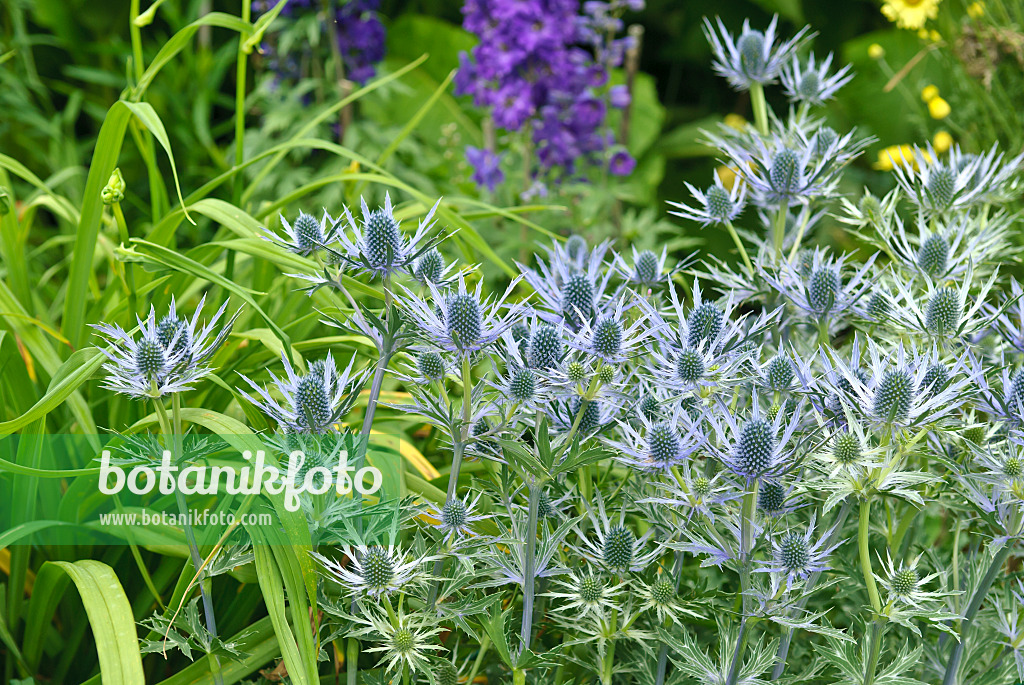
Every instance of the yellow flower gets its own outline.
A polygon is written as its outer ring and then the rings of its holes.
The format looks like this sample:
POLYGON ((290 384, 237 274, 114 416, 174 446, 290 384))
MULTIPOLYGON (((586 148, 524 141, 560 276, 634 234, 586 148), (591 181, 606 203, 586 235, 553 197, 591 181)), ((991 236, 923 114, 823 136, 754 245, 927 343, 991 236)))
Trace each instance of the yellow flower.
POLYGON ((930 115, 934 119, 940 120, 946 118, 951 112, 951 108, 947 101, 940 97, 937 96, 928 102, 928 107, 930 115))
POLYGON ((719 166, 716 170, 717 175, 722 184, 726 189, 731 191, 736 181, 737 175, 736 170, 727 166, 719 166))
POLYGON ((741 131, 745 129, 747 121, 743 116, 735 113, 730 113, 725 115, 724 122, 726 125, 739 131, 741 131))
POLYGON ((934 150, 939 154, 944 153, 949 150, 953 143, 953 139, 950 133, 941 129, 934 136, 932 141, 934 150))
POLYGON ((979 0, 970 4, 966 9, 968 16, 974 19, 980 19, 985 13, 985 3, 979 0))
POLYGON ((875 60, 882 59, 885 55, 885 49, 881 45, 877 43, 872 43, 868 48, 867 53, 870 58, 875 60))
MULTIPOLYGON (((889 146, 878 152, 878 161, 873 164, 873 168, 885 171, 890 171, 896 166, 917 168, 917 158, 915 154, 914 146, 907 144, 889 146)), ((925 151, 919 151, 927 163, 931 161, 930 155, 925 151)))
POLYGON ((919 29, 930 19, 934 19, 937 15, 938 6, 941 0, 886 0, 881 10, 884 16, 892 22, 896 23, 899 28, 910 29, 919 29))
POLYGON ((927 103, 931 102, 934 99, 939 96, 939 90, 937 86, 933 85, 928 85, 922 89, 921 93, 921 97, 924 102, 927 103))
POLYGON ((940 42, 942 39, 941 35, 938 31, 933 29, 929 34, 929 39, 933 42, 940 42))

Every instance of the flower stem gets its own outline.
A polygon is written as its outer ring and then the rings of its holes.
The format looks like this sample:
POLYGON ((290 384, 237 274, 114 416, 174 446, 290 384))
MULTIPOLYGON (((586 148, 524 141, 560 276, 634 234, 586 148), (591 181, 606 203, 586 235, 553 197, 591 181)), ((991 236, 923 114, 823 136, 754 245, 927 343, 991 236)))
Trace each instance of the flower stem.
MULTIPOLYGON (((170 438, 172 442, 172 454, 175 461, 182 459, 182 436, 181 399, 179 393, 173 393, 172 398, 172 413, 173 427, 168 420, 165 405, 158 399, 154 400, 160 424, 166 438, 170 438)), ((175 488, 175 501, 183 520, 183 527, 192 563, 195 571, 202 574, 203 561, 189 515, 186 499, 180 489, 175 488)), ((199 587, 207 630, 214 639, 218 635, 208 578, 200 578, 199 587)), ((223 685, 223 680, 219 659, 215 654, 209 653, 212 672, 218 685, 223 685)))
POLYGON ((739 674, 742 662, 742 658, 747 638, 747 620, 745 616, 741 623, 727 681, 727 685, 737 685, 739 674))
POLYGON ((750 275, 753 276, 754 272, 752 265, 747 252, 738 235, 731 221, 727 219, 724 221, 726 228, 738 249, 744 264, 750 275))
POLYGON ((767 106, 763 86, 760 82, 754 82, 750 88, 751 103, 755 121, 756 128, 761 135, 766 136, 769 130, 768 125, 767 106))
POLYGON ((870 498, 866 496, 861 502, 860 508, 858 534, 858 546, 861 567, 873 612, 877 615, 881 610, 881 604, 879 595, 872 570, 870 555, 869 542, 870 498))
POLYGON ((784 201, 781 205, 777 214, 772 228, 773 236, 774 253, 777 260, 781 262, 783 254, 783 247, 788 209, 788 203, 784 201))
MULTIPOLYGON (((656 679, 656 685, 664 685, 667 667, 668 647, 668 643, 663 643, 659 649, 656 679)), ((682 552, 676 551, 673 566, 673 581, 678 592, 684 557, 682 552)), ((667 629, 671 624, 671 619, 667 618, 663 627, 667 629)))
POLYGON ((746 641, 747 621, 748 590, 750 585, 750 560, 753 544, 753 521, 756 505, 756 499, 758 488, 758 480, 754 478, 745 494, 742 502, 740 540, 740 560, 741 600, 743 611, 737 643, 730 669, 727 685, 736 685, 739 674, 739 667, 742 662, 744 649, 746 641))
POLYGON ((1012 545, 1007 543, 995 555, 985 575, 978 586, 969 603, 960 626, 959 639, 955 646, 946 670, 942 685, 954 685, 957 681, 957 673, 963 653, 966 636, 981 605, 987 593, 1003 566, 1012 549, 1012 545))
MULTIPOLYGON (((457 494, 457 484, 466 445, 468 441, 471 428, 472 408, 471 399, 473 382, 472 377, 472 366, 469 355, 463 357, 462 368, 463 395, 462 412, 462 421, 457 433, 453 430, 453 456, 446 496, 446 501, 453 499, 457 494)), ((435 605, 441 584, 440 575, 443 569, 444 560, 440 558, 434 561, 432 575, 436 578, 430 590, 427 603, 431 608, 435 605)))
MULTIPOLYGON (((776 664, 773 670, 771 680, 779 680, 783 675, 789 650, 795 630, 791 628, 782 638, 777 651, 776 664)), ((846 498, 837 516, 836 523, 824 547, 829 548, 836 544, 853 504, 853 498, 846 498)), ((799 601, 795 604, 794 608, 797 612, 802 609, 810 598, 811 592, 816 585, 822 573, 818 571, 810 575, 805 584, 805 592, 799 601)))
POLYGON ((874 679, 881 648, 881 641, 883 629, 880 613, 882 609, 880 599, 872 569, 869 544, 870 496, 865 496, 861 501, 859 518, 858 537, 859 558, 872 609, 873 617, 871 628, 869 656, 865 666, 863 685, 872 685, 874 679))
MULTIPOLYGON (((138 313, 134 265, 130 262, 123 262, 125 281, 128 298, 128 322, 131 326, 134 318, 138 313)), ((130 237, 124 215, 119 202, 113 202, 112 208, 119 233, 119 238, 122 244, 125 248, 129 248, 130 237)))
POLYGON ((523 601, 523 609, 521 629, 521 640, 523 650, 529 650, 532 634, 532 628, 535 592, 535 561, 538 513, 541 488, 539 484, 534 483, 529 486, 529 502, 527 528, 527 545, 524 574, 523 601))

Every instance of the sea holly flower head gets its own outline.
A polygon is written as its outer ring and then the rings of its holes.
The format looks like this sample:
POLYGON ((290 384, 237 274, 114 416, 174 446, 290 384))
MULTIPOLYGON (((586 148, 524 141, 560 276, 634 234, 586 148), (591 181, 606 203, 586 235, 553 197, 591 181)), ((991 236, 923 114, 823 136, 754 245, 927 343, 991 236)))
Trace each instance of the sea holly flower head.
POLYGON ((815 541, 815 531, 816 515, 812 515, 811 519, 805 531, 801 533, 792 531, 780 534, 772 540, 773 558, 768 561, 760 562, 760 567, 754 570, 776 574, 785 578, 787 587, 791 587, 796 579, 806 579, 810 574, 821 572, 828 569, 828 558, 841 541, 828 544, 833 530, 826 531, 815 541))
POLYGON ((670 214, 697 222, 703 227, 728 223, 736 219, 743 211, 746 200, 746 184, 736 179, 728 190, 723 183, 718 173, 714 174, 714 182, 705 192, 688 183, 684 183, 696 202, 695 207, 679 202, 668 201, 668 204, 675 209, 670 214))
POLYGON ((647 550, 648 543, 654 532, 653 527, 638 538, 632 528, 627 524, 625 507, 621 508, 618 516, 609 516, 606 512, 605 503, 599 492, 596 496, 596 507, 586 503, 587 515, 593 536, 588 536, 581 533, 578 552, 593 564, 614 575, 640 572, 649 566, 662 552, 660 545, 653 545, 647 550))
POLYGON ((838 90, 854 77, 849 64, 833 74, 829 74, 833 58, 832 52, 822 61, 818 63, 812 53, 805 62, 797 58, 791 59, 781 72, 781 80, 784 91, 791 101, 820 106, 833 97, 838 90))
POLYGON ((404 234, 398 221, 395 217, 390 195, 386 193, 384 206, 372 211, 368 208, 365 199, 361 199, 361 222, 356 222, 348 208, 344 208, 344 217, 347 223, 347 230, 338 230, 339 251, 331 248, 330 252, 357 270, 374 278, 379 277, 385 279, 401 271, 414 271, 419 259, 434 248, 440 238, 427 239, 427 234, 434 226, 433 217, 440 203, 439 199, 419 223, 415 232, 411 237, 404 234))
POLYGON ((652 418, 641 415, 636 419, 637 426, 630 422, 619 422, 619 437, 606 439, 607 444, 613 449, 617 460, 636 470, 658 473, 663 473, 675 466, 687 461, 704 447, 706 440, 702 419, 692 419, 684 408, 679 406, 669 414, 652 418))
POLYGON ((770 285, 813 320, 836 320, 855 307, 872 287, 873 283, 868 277, 874 265, 874 254, 855 270, 848 269, 846 265, 851 255, 845 254, 837 258, 830 255, 823 248, 817 248, 809 254, 808 263, 791 263, 786 259, 775 269, 762 265, 763 276, 770 285))
POLYGON ((644 289, 666 284, 671 282, 672 275, 680 269, 680 264, 671 269, 666 269, 667 254, 667 246, 663 246, 660 254, 650 250, 637 251, 636 247, 632 247, 632 266, 627 265, 621 255, 615 254, 614 268, 623 279, 632 286, 644 289))
POLYGON ((775 82, 784 67, 791 59, 798 48, 812 36, 807 27, 803 28, 792 38, 786 41, 779 41, 776 35, 778 19, 776 15, 764 32, 753 29, 745 19, 739 38, 733 38, 719 18, 714 25, 705 17, 704 32, 712 49, 714 57, 713 68, 737 90, 749 90, 754 83, 765 85, 775 82))
POLYGON ((605 576, 590 569, 570 572, 568 576, 554 580, 554 589, 544 595, 559 601, 552 610, 569 621, 598 617, 602 618, 610 611, 618 608, 618 598, 625 588, 622 584, 612 584, 605 576))
POLYGON ((314 216, 301 211, 296 219, 291 223, 281 214, 280 219, 284 234, 283 238, 268 229, 263 238, 295 254, 307 256, 322 249, 338 240, 340 219, 331 218, 325 209, 322 218, 318 221, 314 216))
POLYGON ((153 306, 145 320, 138 318, 139 334, 137 338, 115 324, 100 324, 91 326, 110 343, 101 350, 108 360, 102 368, 108 373, 104 387, 137 399, 153 398, 192 389, 194 383, 210 373, 209 361, 222 345, 241 311, 236 312, 215 334, 217 324, 227 307, 226 301, 205 325, 200 326, 200 319, 205 299, 204 295, 191 319, 179 318, 173 297, 167 314, 158 321, 153 306))
POLYGON ((466 284, 466 274, 460 273, 457 281, 450 289, 443 291, 434 283, 428 283, 429 298, 425 299, 402 284, 395 294, 396 303, 417 335, 436 348, 461 356, 470 355, 491 345, 527 314, 528 307, 521 303, 505 303, 523 276, 513 279, 502 296, 494 299, 482 295, 483 281, 478 281, 475 289, 470 290, 466 284))
POLYGON ((799 402, 790 416, 781 411, 776 412, 774 417, 770 418, 761 410, 755 391, 750 403, 751 408, 747 418, 740 418, 723 406, 721 411, 708 414, 708 420, 715 434, 714 453, 732 472, 748 481, 761 478, 776 478, 790 468, 795 446, 789 444, 800 425, 804 399, 799 402))
POLYGON ((419 583, 423 580, 420 569, 431 559, 424 557, 414 557, 393 545, 359 545, 341 547, 338 559, 348 560, 344 563, 316 552, 311 553, 312 557, 319 562, 323 575, 328 579, 340 585, 351 595, 359 599, 368 598, 375 599, 419 583))
POLYGON ((970 381, 965 361, 962 357, 941 357, 936 347, 921 351, 913 344, 908 348, 899 342, 894 349, 884 348, 873 340, 867 339, 868 363, 863 370, 853 368, 841 359, 836 362, 841 375, 845 379, 844 388, 835 388, 840 392, 847 392, 860 415, 877 427, 887 427, 895 430, 942 422, 956 412, 965 401, 970 381), (945 367, 947 381, 941 386, 928 377, 935 374, 934 367, 940 363, 945 367))
POLYGON ((311 363, 306 374, 297 373, 286 354, 281 355, 286 374, 279 378, 272 371, 268 372, 272 382, 283 401, 279 400, 265 387, 240 374, 253 390, 253 395, 241 390, 242 395, 276 422, 281 430, 293 433, 321 433, 333 430, 350 408, 367 375, 367 370, 352 373, 356 354, 351 358, 347 367, 339 373, 331 354, 324 359, 311 363))
POLYGON ((605 314, 609 306, 615 307, 607 290, 615 270, 607 268, 604 258, 608 248, 608 241, 588 250, 584 240, 563 246, 557 243, 547 248, 547 259, 538 256, 536 270, 519 264, 525 280, 534 290, 540 301, 536 314, 549 323, 564 326, 577 333, 585 321, 592 321, 598 316, 605 314))

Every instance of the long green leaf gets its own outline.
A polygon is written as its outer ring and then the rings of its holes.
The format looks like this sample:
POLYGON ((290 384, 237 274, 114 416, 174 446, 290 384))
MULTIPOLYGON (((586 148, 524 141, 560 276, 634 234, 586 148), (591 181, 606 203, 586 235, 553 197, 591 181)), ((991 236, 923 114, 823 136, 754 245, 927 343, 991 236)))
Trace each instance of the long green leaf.
POLYGON ((145 679, 135 621, 129 602, 122 586, 112 568, 101 562, 87 559, 76 562, 47 562, 44 567, 51 564, 60 568, 69 576, 79 590, 92 629, 98 655, 103 682, 120 685, 144 685, 145 679))

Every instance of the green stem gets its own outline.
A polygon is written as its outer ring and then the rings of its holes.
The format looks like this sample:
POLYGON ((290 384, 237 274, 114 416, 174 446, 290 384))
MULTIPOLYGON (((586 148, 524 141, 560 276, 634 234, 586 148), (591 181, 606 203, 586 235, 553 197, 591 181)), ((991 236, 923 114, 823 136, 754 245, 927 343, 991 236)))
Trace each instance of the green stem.
POLYGON ((762 84, 756 82, 751 85, 750 92, 751 101, 756 127, 759 133, 763 136, 767 136, 769 130, 768 126, 767 105, 762 84))
MULTIPOLYGON (((244 161, 245 108, 247 69, 247 56, 244 51, 245 37, 240 35, 237 55, 236 68, 235 122, 235 168, 240 167, 244 161)), ((242 173, 235 175, 234 185, 233 200, 236 205, 240 202, 244 181, 242 173)), ((247 23, 251 22, 251 8, 252 0, 243 0, 241 18, 243 22, 247 23)))
POLYGON ((873 611, 877 616, 881 611, 881 603, 874 576, 871 563, 869 543, 870 498, 866 496, 861 502, 860 509, 858 533, 858 546, 861 567, 873 611))
POLYGON ((863 685, 873 685, 881 650, 881 642, 884 626, 880 620, 877 618, 872 621, 870 643, 868 659, 865 665, 865 673, 863 685))
POLYGON ((538 511, 541 488, 539 484, 534 483, 529 486, 529 504, 526 537, 527 546, 524 572, 523 609, 521 628, 521 640, 523 650, 528 650, 531 642, 535 591, 535 563, 538 511))
MULTIPOLYGON (((189 512, 184 494, 175 487, 175 501, 183 520, 183 527, 193 567, 200 575, 199 589, 204 610, 204 617, 208 632, 216 639, 218 635, 208 578, 203 578, 206 572, 200 572, 203 562, 194 530, 189 519, 189 512)), ((165 405, 158 399, 154 400, 162 428, 172 441, 173 449, 172 455, 176 461, 183 457, 182 450, 183 437, 182 433, 181 398, 179 393, 172 393, 172 409, 173 427, 168 424, 165 405)), ((224 685, 219 658, 211 652, 209 656, 212 671, 217 685, 224 685)))
POLYGON ((356 685, 358 672, 359 642, 356 638, 348 638, 346 648, 346 679, 347 685, 356 685))
POLYGON ((774 252, 776 259, 781 262, 782 257, 786 223, 786 219, 788 215, 788 203, 783 202, 780 207, 772 227, 774 252))
MULTIPOLYGON (((466 445, 468 441, 471 429, 472 407, 471 399, 473 382, 472 377, 472 365, 468 354, 463 357, 462 368, 463 397, 462 404, 462 422, 457 436, 453 433, 453 456, 446 496, 446 502, 457 496, 457 484, 466 445)), ((436 579, 431 587, 427 604, 432 607, 436 602, 441 583, 440 576, 445 561, 441 557, 434 561, 433 575, 436 579)))
POLYGON ((738 249, 739 252, 745 266, 750 275, 753 276, 754 272, 752 265, 747 252, 738 235, 731 221, 730 222, 727 218, 724 223, 727 230, 738 249))
POLYGON ((610 624, 610 635, 604 658, 602 672, 601 681, 602 685, 611 685, 613 674, 614 658, 616 643, 613 636, 617 629, 618 617, 618 609, 611 611, 610 624))
MULTIPOLYGON (((125 280, 129 304, 128 303, 129 311, 128 321, 129 325, 133 325, 133 319, 138 313, 134 265, 130 262, 124 262, 125 280)), ((119 201, 112 204, 113 212, 118 229, 121 242, 125 248, 129 247, 130 237, 125 219, 119 201)))
POLYGON ((747 632, 748 628, 746 618, 744 618, 740 625, 740 630, 737 639, 737 643, 734 652, 727 681, 727 685, 737 685, 743 654, 747 640, 747 632))
POLYGON ((988 569, 974 593, 964 615, 960 628, 958 641, 954 648, 944 676, 943 685, 954 685, 957 681, 957 674, 963 654, 966 637, 976 615, 987 593, 1012 550, 1011 544, 1007 543, 997 552, 988 569))

